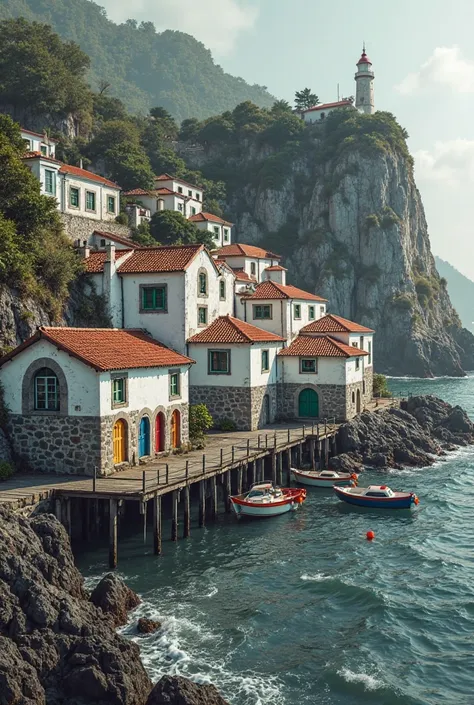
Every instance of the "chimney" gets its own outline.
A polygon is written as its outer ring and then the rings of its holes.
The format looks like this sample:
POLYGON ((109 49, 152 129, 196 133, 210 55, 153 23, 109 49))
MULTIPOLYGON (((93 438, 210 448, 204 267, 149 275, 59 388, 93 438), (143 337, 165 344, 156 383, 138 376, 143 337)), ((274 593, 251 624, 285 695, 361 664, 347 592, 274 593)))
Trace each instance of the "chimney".
POLYGON ((271 267, 264 270, 265 275, 267 280, 273 281, 282 285, 286 285, 286 272, 287 270, 279 265, 276 265, 271 267))
POLYGON ((108 263, 115 263, 115 245, 111 243, 107 243, 109 244, 106 244, 106 257, 105 261, 108 263))
POLYGON ((82 170, 83 168, 83 159, 81 158, 79 162, 79 166, 82 170))

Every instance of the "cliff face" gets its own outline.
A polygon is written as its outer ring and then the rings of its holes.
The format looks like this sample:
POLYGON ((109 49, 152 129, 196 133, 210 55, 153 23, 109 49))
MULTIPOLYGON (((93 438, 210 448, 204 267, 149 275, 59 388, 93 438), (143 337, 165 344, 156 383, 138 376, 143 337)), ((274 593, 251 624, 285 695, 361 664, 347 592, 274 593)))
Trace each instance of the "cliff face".
MULTIPOLYGON (((314 128, 311 139, 292 156, 252 157, 254 173, 259 174, 252 185, 231 190, 226 216, 233 216, 239 241, 258 243, 284 256, 290 282, 329 299, 329 311, 357 321, 376 330, 375 364, 378 371, 396 375, 463 375, 463 369, 474 369, 474 337, 462 327, 459 319, 451 304, 444 280, 439 277, 431 251, 423 205, 413 177, 411 160, 407 154, 394 149, 367 148, 366 142, 340 150, 333 142, 328 150, 323 133, 314 128)), ((249 150, 242 149, 240 155, 230 160, 227 168, 249 172, 249 150)), ((216 160, 215 149, 206 155, 210 166, 216 160)))

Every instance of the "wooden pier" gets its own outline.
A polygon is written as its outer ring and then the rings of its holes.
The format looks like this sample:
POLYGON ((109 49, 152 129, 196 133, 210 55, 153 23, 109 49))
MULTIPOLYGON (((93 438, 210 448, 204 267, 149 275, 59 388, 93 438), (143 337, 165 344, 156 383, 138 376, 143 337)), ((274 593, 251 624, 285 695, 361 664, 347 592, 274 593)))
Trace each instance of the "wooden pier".
POLYGON ((336 453, 335 436, 338 426, 332 419, 325 422, 306 425, 274 426, 255 432, 216 433, 209 436, 205 450, 164 457, 106 477, 47 476, 43 475, 16 476, 0 486, 0 503, 10 503, 16 510, 47 498, 53 500, 56 515, 71 535, 77 533, 78 523, 83 540, 88 540, 107 531, 109 539, 109 564, 111 568, 117 567, 119 522, 127 503, 138 503, 146 535, 149 503, 153 503, 152 524, 154 553, 159 556, 162 551, 162 500, 165 495, 171 495, 171 540, 176 541, 180 533, 179 510, 180 499, 183 507, 182 532, 183 539, 189 537, 191 529, 191 496, 196 493, 198 504, 199 527, 203 527, 208 520, 214 520, 218 512, 218 489, 224 503, 225 511, 231 512, 230 494, 238 494, 256 482, 269 480, 278 485, 290 483, 290 466, 301 466, 304 460, 310 467, 327 467, 329 457, 336 453))

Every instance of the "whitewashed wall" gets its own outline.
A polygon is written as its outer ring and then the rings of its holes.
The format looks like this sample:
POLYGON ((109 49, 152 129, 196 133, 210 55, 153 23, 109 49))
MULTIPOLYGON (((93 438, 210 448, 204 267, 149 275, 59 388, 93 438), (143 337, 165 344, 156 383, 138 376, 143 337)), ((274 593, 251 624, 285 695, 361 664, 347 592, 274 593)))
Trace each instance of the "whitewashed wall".
POLYGON ((221 271, 221 277, 225 282, 225 290, 226 296, 225 300, 219 300, 219 316, 228 315, 235 316, 234 305, 234 298, 235 276, 227 267, 223 267, 221 271))
MULTIPOLYGON (((346 385, 347 369, 348 363, 346 358, 325 358, 321 357, 317 358, 318 364, 318 370, 317 374, 300 374, 300 357, 283 356, 279 358, 280 370, 280 381, 286 383, 323 385, 327 384, 336 385, 346 385)), ((311 360, 311 355, 306 357, 311 360)), ((362 380, 362 375, 359 379, 362 380)))
MULTIPOLYGON (((169 407, 178 403, 188 403, 189 393, 189 375, 187 366, 182 367, 135 369, 124 370, 124 375, 128 375, 128 403, 119 409, 127 412, 140 411, 144 408, 154 409, 158 406, 169 407), (169 394, 170 370, 181 373, 180 384, 181 382, 180 397, 175 397, 170 401, 169 394)), ((108 372, 100 374, 100 406, 101 416, 113 415, 117 413, 117 409, 112 409, 112 375, 121 375, 119 370, 112 373, 108 372)))
POLYGON ((73 215, 81 215, 94 220, 109 220, 114 221, 119 212, 119 203, 120 191, 107 186, 103 186, 98 182, 75 178, 70 175, 66 174, 61 177, 62 181, 61 188, 61 196, 62 212, 73 215), (95 193, 96 207, 95 211, 86 210, 86 192, 91 192, 95 193), (74 207, 70 205, 70 187, 79 188, 79 207, 74 207), (108 196, 115 197, 115 209, 114 213, 109 213, 107 209, 108 196))
POLYGON ((231 268, 242 269, 250 276, 255 276, 258 282, 266 281, 266 275, 263 273, 266 268, 270 266, 279 264, 279 260, 273 259, 263 259, 240 256, 226 256, 225 259, 231 268), (255 264, 256 274, 252 274, 251 262, 255 264))
POLYGON ((364 367, 365 356, 361 356, 359 359, 359 370, 356 370, 356 358, 348 358, 346 365, 346 376, 347 384, 349 384, 363 381, 364 367))
POLYGON ((252 345, 250 349, 251 371, 251 387, 262 386, 268 384, 275 384, 277 381, 277 353, 282 349, 283 343, 260 343, 252 345), (262 350, 269 350, 269 372, 262 372, 262 368, 261 364, 262 358, 262 350))
POLYGON ((191 367, 190 374, 190 386, 221 386, 246 387, 250 386, 251 376, 251 344, 232 345, 224 344, 188 344, 188 356, 197 362, 191 367), (208 374, 208 350, 229 350, 231 355, 231 374, 208 374))
POLYGON ((198 307, 203 306, 207 307, 207 315, 208 325, 214 321, 219 315, 233 314, 233 294, 231 285, 226 287, 226 302, 221 302, 219 284, 221 276, 206 251, 201 251, 187 269, 185 275, 186 279, 185 320, 186 339, 203 330, 203 326, 198 326, 198 307), (205 272, 207 276, 208 288, 207 296, 201 295, 198 290, 199 272, 205 272))

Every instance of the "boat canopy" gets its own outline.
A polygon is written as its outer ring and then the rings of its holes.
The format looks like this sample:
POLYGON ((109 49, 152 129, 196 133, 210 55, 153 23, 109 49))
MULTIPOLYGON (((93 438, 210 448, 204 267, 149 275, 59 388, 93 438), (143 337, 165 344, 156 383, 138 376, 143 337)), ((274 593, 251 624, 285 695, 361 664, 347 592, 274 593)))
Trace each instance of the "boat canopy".
POLYGON ((364 493, 365 496, 372 497, 393 497, 394 495, 393 491, 388 487, 384 485, 380 486, 370 485, 364 493))

